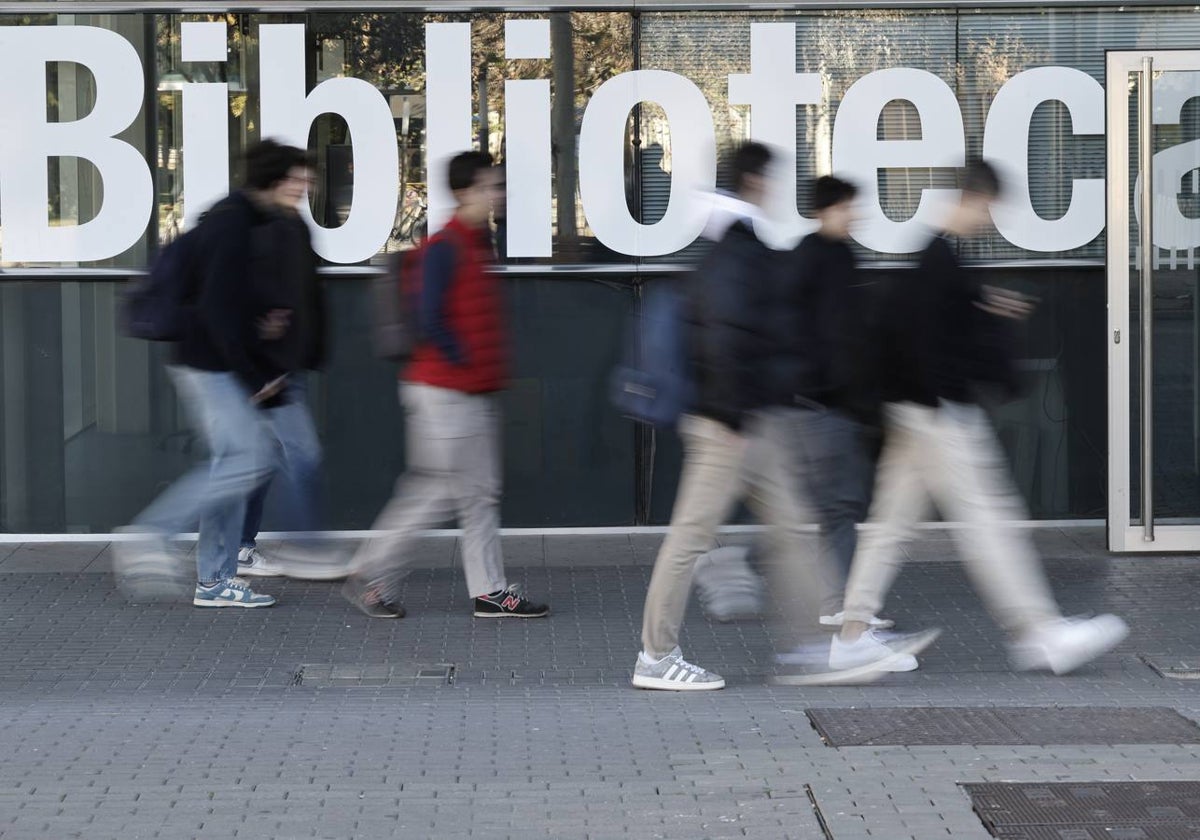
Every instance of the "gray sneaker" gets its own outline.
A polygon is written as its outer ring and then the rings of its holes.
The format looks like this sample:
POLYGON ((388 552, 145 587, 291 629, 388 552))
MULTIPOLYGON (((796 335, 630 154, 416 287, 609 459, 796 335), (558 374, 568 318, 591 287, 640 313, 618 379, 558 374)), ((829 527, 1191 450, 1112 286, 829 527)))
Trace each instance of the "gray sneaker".
POLYGON ((635 687, 644 689, 678 691, 717 690, 725 687, 725 680, 718 675, 707 671, 684 660, 680 648, 676 647, 671 653, 657 662, 648 659, 644 653, 639 653, 631 683, 635 687))

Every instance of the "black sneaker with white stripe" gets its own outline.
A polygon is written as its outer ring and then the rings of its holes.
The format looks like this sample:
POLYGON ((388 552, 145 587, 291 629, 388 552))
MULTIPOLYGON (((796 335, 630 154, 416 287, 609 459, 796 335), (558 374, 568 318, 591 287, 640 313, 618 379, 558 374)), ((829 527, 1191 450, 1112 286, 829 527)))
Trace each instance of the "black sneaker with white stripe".
POLYGON ((545 616, 550 612, 547 605, 534 603, 525 597, 519 584, 513 584, 504 589, 474 599, 474 617, 489 617, 536 618, 545 616))

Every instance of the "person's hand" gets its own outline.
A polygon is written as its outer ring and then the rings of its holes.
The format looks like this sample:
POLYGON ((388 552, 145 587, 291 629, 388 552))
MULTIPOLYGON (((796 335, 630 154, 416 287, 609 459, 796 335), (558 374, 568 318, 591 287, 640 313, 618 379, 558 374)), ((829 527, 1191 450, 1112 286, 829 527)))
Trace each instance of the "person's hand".
POLYGON ((257 321, 258 334, 260 339, 266 341, 273 341, 282 338, 286 333, 289 326, 292 311, 288 309, 273 309, 257 321))
POLYGON ((287 379, 286 374, 273 380, 262 387, 251 399, 252 404, 257 405, 261 404, 273 398, 283 391, 286 385, 287 379))
POLYGON ((983 299, 975 304, 984 311, 997 316, 1017 320, 1027 319, 1032 313, 1034 309, 1033 301, 1025 296, 1002 288, 991 286, 985 286, 981 289, 983 299))

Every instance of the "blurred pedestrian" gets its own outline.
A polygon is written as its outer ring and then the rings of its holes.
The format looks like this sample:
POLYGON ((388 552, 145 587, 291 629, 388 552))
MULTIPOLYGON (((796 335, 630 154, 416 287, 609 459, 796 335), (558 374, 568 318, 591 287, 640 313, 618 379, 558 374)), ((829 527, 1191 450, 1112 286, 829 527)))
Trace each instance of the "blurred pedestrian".
POLYGON ((320 483, 322 450, 308 401, 309 379, 325 363, 327 334, 325 302, 309 228, 293 207, 281 207, 278 217, 265 228, 266 238, 283 261, 278 270, 279 287, 275 292, 276 308, 259 322, 258 335, 265 353, 290 373, 278 400, 266 410, 269 429, 274 442, 276 471, 251 494, 245 504, 237 552, 238 576, 245 577, 297 576, 312 579, 344 577, 345 564, 307 562, 294 551, 289 556, 262 551, 257 543, 268 493, 279 473, 285 479, 288 531, 314 533, 321 527, 320 483))
POLYGON ((792 455, 794 408, 778 399, 770 364, 775 347, 771 326, 776 289, 774 277, 782 266, 782 255, 764 244, 755 231, 767 201, 773 152, 761 143, 747 143, 736 150, 731 160, 737 199, 721 201, 732 217, 718 226, 717 242, 686 283, 688 361, 695 388, 691 407, 678 423, 684 446, 684 461, 669 531, 655 562, 644 608, 641 650, 635 664, 631 683, 638 688, 680 691, 722 689, 726 683, 721 676, 685 660, 678 641, 698 558, 713 548, 717 530, 744 497, 770 527, 770 568, 776 580, 772 592, 782 624, 778 635, 795 655, 804 650, 810 671, 824 672, 827 646, 815 642, 820 582, 817 572, 817 553, 803 526, 813 520, 806 485, 795 472, 802 463, 792 455))
POLYGON ((499 393, 507 383, 508 357, 502 277, 487 271, 494 259, 489 222, 501 186, 500 174, 486 153, 464 152, 450 160, 447 180, 458 206, 452 220, 429 241, 421 261, 418 313, 420 341, 401 376, 400 396, 407 413, 408 468, 372 529, 385 534, 364 544, 355 556, 343 594, 370 618, 401 618, 406 613, 398 598, 399 582, 405 575, 413 541, 421 532, 457 516, 463 528, 463 563, 476 617, 534 618, 548 615, 548 606, 527 599, 518 585, 507 582, 500 543, 501 451, 499 393))
MULTIPOLYGON (((873 475, 873 464, 868 442, 879 420, 878 387, 869 355, 873 287, 858 269, 849 241, 856 214, 856 186, 832 175, 817 179, 813 188, 813 211, 820 228, 803 239, 787 260, 786 269, 778 274, 779 292, 772 310, 779 346, 772 362, 779 402, 797 409, 788 415, 792 420, 793 443, 822 536, 820 571, 823 579, 820 624, 827 627, 840 627, 844 618, 843 604, 845 585, 857 543, 857 524, 865 519, 873 475)), ((872 616, 871 627, 889 630, 894 622, 872 616)))
POLYGON ((1069 672, 1117 645, 1128 634, 1124 622, 1111 614, 1086 620, 1063 619, 1027 531, 1016 524, 1028 517, 1009 475, 1004 454, 979 397, 989 387, 1012 393, 1017 381, 1009 325, 1031 313, 1030 303, 1016 295, 984 286, 958 261, 958 242, 984 232, 1002 185, 993 167, 977 160, 964 169, 961 197, 946 223, 921 254, 918 266, 899 281, 887 307, 888 319, 879 354, 884 363, 885 435, 869 524, 856 553, 846 593, 845 625, 832 644, 829 663, 835 668, 859 668, 891 657, 891 649, 868 625, 880 609, 904 558, 900 547, 934 501, 943 515, 966 526, 953 532, 970 575, 998 623, 1010 634, 1012 658, 1017 668, 1069 672))
POLYGON ((116 545, 117 572, 124 588, 135 598, 170 591, 175 563, 164 541, 199 524, 203 539, 197 551, 193 604, 200 607, 264 607, 274 605, 275 597, 254 591, 237 574, 237 548, 242 538, 246 497, 270 478, 276 464, 270 413, 286 404, 291 375, 304 368, 304 341, 292 318, 297 312, 297 277, 311 267, 311 252, 300 251, 290 221, 310 182, 311 165, 306 151, 267 139, 246 151, 246 185, 213 206, 197 228, 196 265, 188 267, 197 278, 181 340, 175 345, 170 374, 209 451, 209 462, 181 478, 135 519, 128 530, 134 539, 116 545))

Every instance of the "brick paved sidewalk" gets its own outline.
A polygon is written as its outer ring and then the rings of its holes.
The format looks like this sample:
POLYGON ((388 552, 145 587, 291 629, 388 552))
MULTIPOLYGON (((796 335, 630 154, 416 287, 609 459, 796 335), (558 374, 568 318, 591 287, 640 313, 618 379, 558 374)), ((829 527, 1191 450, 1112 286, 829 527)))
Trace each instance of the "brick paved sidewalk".
POLYGON ((404 594, 410 617, 394 622, 365 619, 341 600, 336 585, 267 580, 261 586, 281 599, 273 610, 201 611, 187 605, 138 608, 114 593, 104 545, 0 546, 0 756, 0 838, 301 838, 393 837, 702 838, 987 838, 959 782, 1200 779, 1200 753, 1179 745, 826 747, 807 721, 806 708, 848 706, 1168 706, 1200 719, 1195 682, 1160 677, 1141 657, 1168 664, 1192 660, 1200 621, 1193 607, 1200 565, 1189 558, 1106 558, 1097 530, 1038 531, 1058 595, 1069 611, 1113 610, 1128 617, 1136 632, 1124 648, 1071 678, 1011 673, 1000 640, 951 556, 945 532, 926 533, 898 584, 888 612, 909 628, 940 622, 947 631, 917 671, 869 687, 795 690, 765 686, 770 641, 759 622, 712 625, 693 609, 684 632, 685 649, 695 660, 728 676, 730 689, 687 696, 637 692, 627 686, 656 536, 507 538, 512 575, 555 607, 546 621, 502 622, 472 619, 450 539, 428 540, 404 594))

